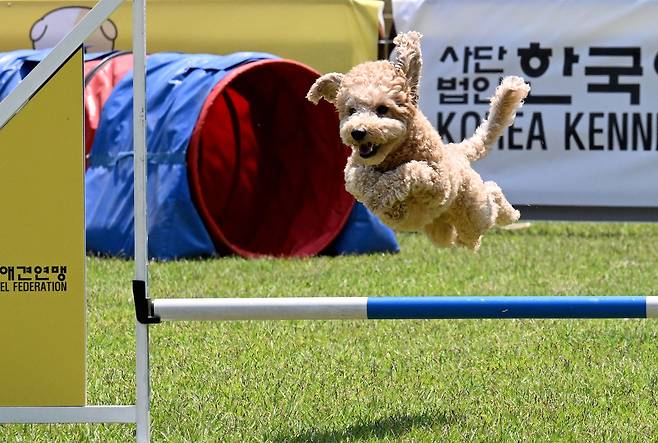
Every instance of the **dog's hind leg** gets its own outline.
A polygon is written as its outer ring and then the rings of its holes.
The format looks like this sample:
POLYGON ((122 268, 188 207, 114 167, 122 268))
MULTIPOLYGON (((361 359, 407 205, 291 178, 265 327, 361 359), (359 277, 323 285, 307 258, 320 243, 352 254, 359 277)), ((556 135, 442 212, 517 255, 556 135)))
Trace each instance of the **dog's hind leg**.
POLYGON ((454 246, 456 239, 456 231, 453 225, 442 218, 438 218, 428 225, 423 228, 425 233, 434 244, 441 247, 449 247, 454 246))
POLYGON ((520 212, 512 207, 510 203, 507 200, 499 186, 494 181, 486 181, 484 184, 489 194, 493 199, 494 203, 498 208, 495 223, 496 226, 506 226, 519 220, 520 216, 520 212))
POLYGON ((493 196, 488 191, 487 187, 481 182, 478 186, 471 187, 467 195, 462 195, 455 203, 450 211, 450 221, 454 224, 457 234, 456 243, 460 245, 476 251, 479 249, 482 235, 494 226, 498 215, 498 207, 493 196))
POLYGON ((459 245, 475 251, 479 250, 481 244, 482 232, 471 227, 460 226, 458 228, 456 242, 459 245))

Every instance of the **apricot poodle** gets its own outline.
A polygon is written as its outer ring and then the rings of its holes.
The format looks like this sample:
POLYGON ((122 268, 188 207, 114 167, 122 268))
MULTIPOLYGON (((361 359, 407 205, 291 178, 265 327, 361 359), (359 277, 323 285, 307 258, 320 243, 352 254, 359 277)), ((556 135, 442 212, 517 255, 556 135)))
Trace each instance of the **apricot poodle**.
POLYGON ((469 163, 485 156, 504 130, 513 123, 516 111, 531 89, 520 77, 504 77, 491 100, 488 118, 479 125, 473 136, 459 143, 446 144, 418 107, 418 93, 421 65, 420 34, 415 31, 397 35, 394 41, 396 47, 391 61, 368 62, 355 66, 347 74, 332 73, 321 76, 309 90, 307 98, 316 104, 322 98, 334 104, 339 114, 341 140, 353 150, 345 168, 346 189, 387 224, 397 230, 424 232, 437 246, 461 245, 476 251, 479 247, 482 235, 494 226, 503 226, 517 221, 521 215, 509 203, 496 182, 483 180, 469 163))

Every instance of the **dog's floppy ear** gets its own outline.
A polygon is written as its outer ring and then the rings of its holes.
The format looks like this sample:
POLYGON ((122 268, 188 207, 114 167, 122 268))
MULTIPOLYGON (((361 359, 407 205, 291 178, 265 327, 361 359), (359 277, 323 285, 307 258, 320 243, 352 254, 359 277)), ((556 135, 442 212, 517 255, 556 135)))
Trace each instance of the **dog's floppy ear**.
POLYGON ((392 55, 392 64, 405 75, 408 84, 410 88, 412 101, 416 104, 418 100, 418 90, 422 64, 420 41, 422 35, 414 30, 409 32, 400 34, 396 36, 394 40, 395 48, 392 55))
POLYGON ((307 99, 315 104, 322 98, 331 103, 335 103, 336 96, 342 82, 343 74, 339 73, 328 73, 318 78, 310 88, 306 96, 307 99))

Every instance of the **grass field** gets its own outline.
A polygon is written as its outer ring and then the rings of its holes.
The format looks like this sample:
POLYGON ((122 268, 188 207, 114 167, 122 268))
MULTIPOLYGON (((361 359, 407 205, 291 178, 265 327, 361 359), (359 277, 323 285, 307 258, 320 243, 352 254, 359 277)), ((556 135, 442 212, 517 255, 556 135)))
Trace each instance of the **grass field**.
MULTIPOLYGON (((152 361, 152 440, 158 442, 308 442, 573 441, 658 441, 658 321, 644 320, 455 320, 451 321, 352 321, 196 323, 170 323, 151 327, 152 361)), ((237 258, 152 264, 150 268, 152 297, 376 295, 658 295, 658 225, 537 223, 527 230, 492 232, 477 255, 464 250, 438 250, 420 235, 400 235, 402 252, 397 255, 250 261, 237 258)), ((129 261, 88 258, 89 350, 89 404, 132 404, 134 400, 134 318, 130 289, 134 263, 129 261)), ((0 425, 0 442, 130 442, 135 428, 123 425, 0 425)))

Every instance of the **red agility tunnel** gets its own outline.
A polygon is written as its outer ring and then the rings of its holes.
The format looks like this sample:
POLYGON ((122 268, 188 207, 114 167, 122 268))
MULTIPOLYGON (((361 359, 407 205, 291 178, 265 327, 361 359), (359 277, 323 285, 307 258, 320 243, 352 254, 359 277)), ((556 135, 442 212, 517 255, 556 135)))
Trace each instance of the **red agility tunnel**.
POLYGON ((133 64, 132 54, 124 52, 115 52, 101 58, 85 61, 84 66, 85 88, 84 93, 85 115, 85 148, 86 158, 88 158, 90 153, 94 138, 100 119, 100 114, 103 106, 112 92, 115 86, 126 74, 132 70, 133 64))
POLYGON ((319 74, 302 64, 282 59, 267 59, 236 67, 215 86, 205 101, 191 138, 188 153, 188 172, 193 199, 218 249, 225 248, 244 256, 265 255, 305 256, 319 253, 338 235, 346 221, 354 202, 343 188, 343 170, 347 153, 338 136, 338 119, 331 105, 314 106, 305 99, 306 93, 319 74))

